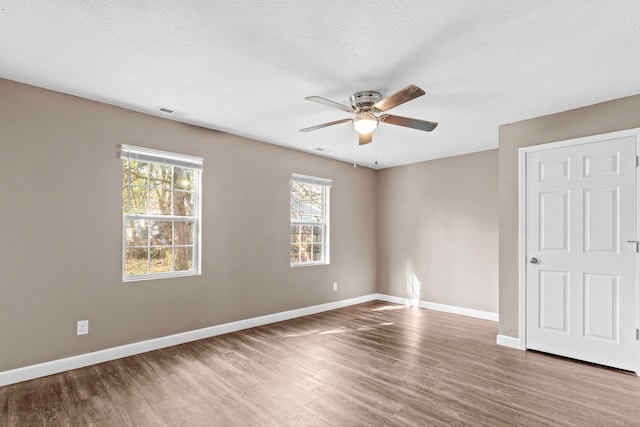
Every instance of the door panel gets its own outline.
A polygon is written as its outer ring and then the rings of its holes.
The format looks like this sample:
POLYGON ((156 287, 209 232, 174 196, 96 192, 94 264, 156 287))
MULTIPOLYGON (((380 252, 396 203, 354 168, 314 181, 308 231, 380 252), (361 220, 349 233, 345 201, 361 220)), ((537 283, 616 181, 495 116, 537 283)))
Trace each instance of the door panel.
POLYGON ((584 232, 585 252, 613 252, 618 253, 618 238, 619 216, 617 211, 619 203, 618 188, 585 189, 584 200, 585 207, 584 212, 585 217, 584 220, 585 226, 584 232))
POLYGON ((590 338, 605 339, 613 341, 618 339, 618 324, 617 319, 618 307, 618 276, 609 274, 585 274, 584 287, 584 299, 585 337, 590 338))
POLYGON ((568 191, 560 191, 558 192, 541 192, 539 195, 539 203, 540 209, 539 220, 540 224, 539 251, 554 250, 568 251, 568 240, 569 232, 568 225, 569 221, 568 214, 568 191))
POLYGON ((591 177, 611 175, 619 175, 619 152, 607 153, 596 155, 588 155, 584 156, 585 166, 585 177, 591 177))
POLYGON ((554 160, 546 161, 541 161, 539 164, 540 171, 539 172, 539 182, 547 182, 557 180, 565 180, 569 179, 569 159, 563 159, 554 160))
POLYGON ((550 271, 543 271, 541 270, 539 274, 539 328, 552 331, 567 333, 568 304, 568 272, 550 271))
POLYGON ((526 251, 527 259, 526 276, 526 347, 538 350, 629 370, 637 370, 637 347, 635 338, 636 320, 636 246, 626 241, 636 239, 636 147, 635 136, 554 149, 526 153, 526 251))

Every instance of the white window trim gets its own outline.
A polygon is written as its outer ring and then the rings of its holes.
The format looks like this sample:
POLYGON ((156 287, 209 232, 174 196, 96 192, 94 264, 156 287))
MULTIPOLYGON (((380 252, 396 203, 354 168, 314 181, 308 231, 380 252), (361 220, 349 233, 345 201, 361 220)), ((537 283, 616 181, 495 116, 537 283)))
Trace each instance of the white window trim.
MULTIPOLYGON (((290 267, 301 267, 325 265, 330 265, 330 190, 332 186, 332 180, 330 179, 322 178, 294 173, 291 174, 290 181, 294 181, 323 186, 324 187, 322 204, 323 204, 323 261, 297 262, 290 262, 290 267)), ((320 225, 316 222, 305 222, 301 221, 293 222, 290 221, 290 225, 289 230, 291 230, 291 224, 307 225, 314 226, 320 225)))
POLYGON ((124 160, 141 160, 178 167, 194 169, 194 203, 193 210, 196 215, 188 217, 168 215, 122 214, 122 254, 121 258, 123 282, 129 282, 201 275, 201 255, 202 185, 203 158, 194 156, 158 150, 122 144, 120 148, 120 158, 124 160), (152 219, 184 220, 188 219, 194 222, 193 251, 193 271, 183 271, 159 273, 153 273, 130 276, 126 275, 126 246, 125 239, 126 221, 130 219, 152 219))
POLYGON ((320 178, 296 173, 292 173, 290 180, 295 181, 318 185, 322 185, 326 187, 331 188, 332 184, 332 180, 330 179, 320 178))

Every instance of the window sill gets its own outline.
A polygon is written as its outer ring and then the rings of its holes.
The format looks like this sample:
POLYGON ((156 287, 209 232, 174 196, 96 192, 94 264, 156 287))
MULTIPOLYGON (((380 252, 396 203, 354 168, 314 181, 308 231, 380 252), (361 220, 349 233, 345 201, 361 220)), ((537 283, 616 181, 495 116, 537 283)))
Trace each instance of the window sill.
POLYGON ((184 277, 192 276, 196 276, 201 274, 200 272, 188 271, 176 273, 166 274, 151 274, 143 275, 127 276, 123 276, 122 281, 125 282, 134 282, 151 280, 164 279, 184 277))
POLYGON ((291 262, 290 267, 294 268, 299 267, 318 266, 325 265, 329 265, 329 262, 322 261, 320 262, 314 262, 296 263, 292 263, 291 262))

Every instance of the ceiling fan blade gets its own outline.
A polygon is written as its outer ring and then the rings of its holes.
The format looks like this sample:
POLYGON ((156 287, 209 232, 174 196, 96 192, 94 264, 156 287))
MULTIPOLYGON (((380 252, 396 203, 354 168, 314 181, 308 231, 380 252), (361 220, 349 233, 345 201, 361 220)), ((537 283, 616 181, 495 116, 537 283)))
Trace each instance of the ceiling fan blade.
POLYGON ((417 86, 413 85, 409 85, 404 88, 398 91, 384 99, 374 104, 373 108, 379 111, 383 112, 409 101, 425 94, 425 91, 417 86))
POLYGON ((386 123, 401 126, 407 127, 420 130, 429 132, 436 128, 439 123, 423 120, 410 118, 406 117, 385 114, 380 116, 380 120, 386 123))
POLYGON ((372 141, 373 132, 366 134, 358 134, 359 136, 359 145, 363 145, 371 143, 372 141))
POLYGON ((353 120, 349 118, 345 118, 347 119, 343 119, 318 125, 298 130, 302 132, 307 132, 315 130, 334 125, 342 123, 353 120))
POLYGON ((356 111, 352 107, 341 104, 318 96, 308 96, 310 97, 305 97, 305 99, 325 105, 334 108, 351 113, 353 113, 356 111))

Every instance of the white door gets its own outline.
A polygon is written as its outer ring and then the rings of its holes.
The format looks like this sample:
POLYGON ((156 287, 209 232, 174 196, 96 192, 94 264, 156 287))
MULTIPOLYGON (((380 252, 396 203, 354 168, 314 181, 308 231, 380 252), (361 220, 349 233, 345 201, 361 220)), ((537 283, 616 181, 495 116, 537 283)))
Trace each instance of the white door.
POLYGON ((630 137, 526 153, 526 347, 542 351, 632 371, 637 370, 636 319, 636 265, 637 261, 636 204, 636 137, 630 137))

